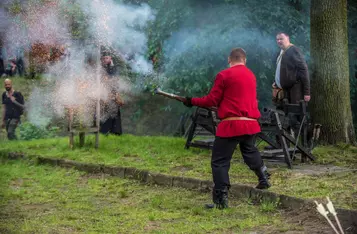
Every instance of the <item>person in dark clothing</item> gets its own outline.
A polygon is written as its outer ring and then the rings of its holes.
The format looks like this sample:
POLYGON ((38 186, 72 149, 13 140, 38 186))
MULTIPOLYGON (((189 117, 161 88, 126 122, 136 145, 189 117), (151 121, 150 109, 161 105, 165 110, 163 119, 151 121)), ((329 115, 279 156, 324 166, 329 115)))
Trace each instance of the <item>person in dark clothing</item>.
POLYGON ((283 93, 291 104, 296 104, 303 100, 309 103, 310 99, 310 82, 307 64, 299 48, 294 45, 290 42, 289 35, 283 32, 277 34, 276 39, 277 43, 281 50, 276 57, 276 67, 275 80, 272 86, 275 92, 282 91, 283 93))
POLYGON ((25 68, 23 59, 22 57, 18 57, 16 60, 16 65, 19 76, 24 76, 25 72, 25 68))
POLYGON ((5 72, 4 66, 4 62, 1 56, 0 59, 0 78, 5 72))
POLYGON ((103 121, 101 121, 100 130, 101 133, 106 134, 110 134, 121 135, 122 133, 121 117, 120 108, 124 103, 117 92, 114 90, 112 90, 109 95, 108 99, 102 106, 103 113, 102 116, 103 121))
POLYGON ((20 121, 21 115, 23 114, 24 104, 24 99, 21 93, 22 92, 15 91, 12 86, 12 82, 9 78, 4 81, 4 85, 6 90, 2 95, 3 112, 2 119, 2 128, 6 127, 7 135, 7 136, 9 140, 16 140, 17 138, 15 132, 16 129, 20 121))
MULTIPOLYGON (((276 35, 277 44, 281 50, 276 57, 276 65, 275 80, 272 86, 273 90, 273 101, 275 106, 279 110, 283 109, 282 100, 286 98, 289 104, 297 104, 301 101, 310 102, 310 82, 307 64, 299 48, 291 43, 288 33, 280 32, 276 35)), ((290 131, 296 136, 298 134, 301 120, 301 116, 294 114, 289 114, 291 128, 287 129, 290 131)), ((276 141, 279 146, 281 144, 279 137, 275 136, 276 141)), ((271 146, 267 146, 266 149, 274 149, 271 146)))
POLYGON ((101 60, 102 60, 102 65, 105 70, 107 74, 107 75, 112 76, 116 75, 117 71, 116 66, 115 66, 112 58, 108 53, 104 53, 101 60))
POLYGON ((6 75, 10 76, 14 76, 18 73, 18 69, 16 61, 16 59, 10 59, 7 66, 5 70, 6 75))
POLYGON ((229 68, 222 71, 217 74, 212 88, 208 95, 200 98, 186 98, 183 101, 186 106, 213 107, 217 107, 217 112, 218 116, 221 120, 217 128, 215 139, 212 151, 211 165, 214 185, 212 197, 214 204, 207 204, 206 208, 215 208, 223 209, 228 207, 228 191, 230 187, 229 172, 232 156, 238 144, 242 153, 243 159, 250 169, 255 172, 258 178, 258 182, 257 189, 266 189, 271 186, 268 180, 269 175, 259 152, 255 145, 256 134, 261 131, 260 125, 258 121, 261 115, 258 106, 256 87, 256 78, 252 71, 246 67, 246 52, 241 48, 235 48, 231 52, 228 58, 229 68))
POLYGON ((102 65, 105 72, 105 77, 102 79, 105 86, 109 93, 108 98, 106 102, 102 103, 102 113, 101 118, 102 120, 100 124, 100 132, 104 134, 110 134, 121 135, 122 133, 121 115, 120 108, 124 103, 119 94, 115 89, 115 83, 114 85, 115 80, 114 75, 115 77, 117 71, 112 59, 111 55, 104 53, 102 57, 102 65))

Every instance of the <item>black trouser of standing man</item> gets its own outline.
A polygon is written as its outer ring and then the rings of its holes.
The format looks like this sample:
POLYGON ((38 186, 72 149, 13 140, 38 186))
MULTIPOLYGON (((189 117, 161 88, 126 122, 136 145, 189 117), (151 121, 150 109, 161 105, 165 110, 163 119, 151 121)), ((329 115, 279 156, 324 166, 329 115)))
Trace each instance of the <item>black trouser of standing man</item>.
MULTIPOLYGON (((258 176, 259 182, 258 186, 256 188, 260 189, 264 189, 270 187, 267 181, 269 174, 267 173, 259 151, 258 150, 255 145, 255 141, 256 135, 242 135, 244 136, 230 137, 228 138, 216 137, 213 147, 212 154, 211 165, 214 185, 213 194, 213 200, 214 204, 218 204, 222 206, 217 208, 224 208, 228 207, 228 191, 231 185, 230 186, 229 172, 231 159, 234 152, 238 144, 240 148, 244 161, 253 172, 258 176)), ((207 208, 212 208, 212 205, 207 205, 207 208)))
POLYGON ((7 136, 9 140, 16 140, 17 138, 15 133, 17 126, 19 122, 19 119, 7 119, 6 122, 6 126, 7 136))

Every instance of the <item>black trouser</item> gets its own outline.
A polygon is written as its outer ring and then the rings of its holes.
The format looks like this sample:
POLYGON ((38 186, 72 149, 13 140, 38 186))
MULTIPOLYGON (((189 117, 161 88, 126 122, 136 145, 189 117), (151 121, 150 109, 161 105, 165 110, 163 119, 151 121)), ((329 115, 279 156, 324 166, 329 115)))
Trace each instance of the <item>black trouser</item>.
POLYGON ((225 188, 225 187, 229 188, 230 184, 229 175, 230 163, 233 154, 238 144, 239 144, 240 148, 244 161, 249 167, 252 170, 256 170, 260 168, 264 165, 259 151, 255 146, 255 135, 244 135, 242 136, 227 138, 216 137, 215 140, 212 153, 211 165, 214 185, 214 189, 220 190, 225 188))
POLYGON ((17 138, 15 132, 19 122, 19 119, 7 119, 6 122, 6 126, 7 136, 9 140, 17 140, 17 138))
POLYGON ((120 135, 122 134, 122 130, 121 117, 120 109, 119 108, 117 116, 115 118, 109 117, 105 122, 101 123, 100 128, 100 132, 104 134, 111 134, 120 135))

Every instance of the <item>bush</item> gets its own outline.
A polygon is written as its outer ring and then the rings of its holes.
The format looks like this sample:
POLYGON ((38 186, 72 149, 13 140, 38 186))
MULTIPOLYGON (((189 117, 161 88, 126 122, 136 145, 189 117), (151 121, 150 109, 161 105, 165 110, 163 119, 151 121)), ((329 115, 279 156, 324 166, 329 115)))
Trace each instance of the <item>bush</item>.
POLYGON ((19 126, 20 138, 22 140, 42 139, 47 138, 52 138, 56 137, 59 130, 59 128, 57 127, 53 127, 49 128, 41 127, 35 125, 29 122, 25 122, 19 126))

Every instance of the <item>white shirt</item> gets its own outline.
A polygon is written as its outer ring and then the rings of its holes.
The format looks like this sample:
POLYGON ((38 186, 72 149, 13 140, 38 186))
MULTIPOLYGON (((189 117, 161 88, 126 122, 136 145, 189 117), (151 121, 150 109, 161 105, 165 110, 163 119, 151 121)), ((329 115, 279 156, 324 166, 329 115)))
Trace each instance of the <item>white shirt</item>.
POLYGON ((282 56, 284 51, 282 50, 281 50, 276 62, 277 65, 275 75, 275 83, 277 87, 282 88, 280 82, 280 69, 282 56))

